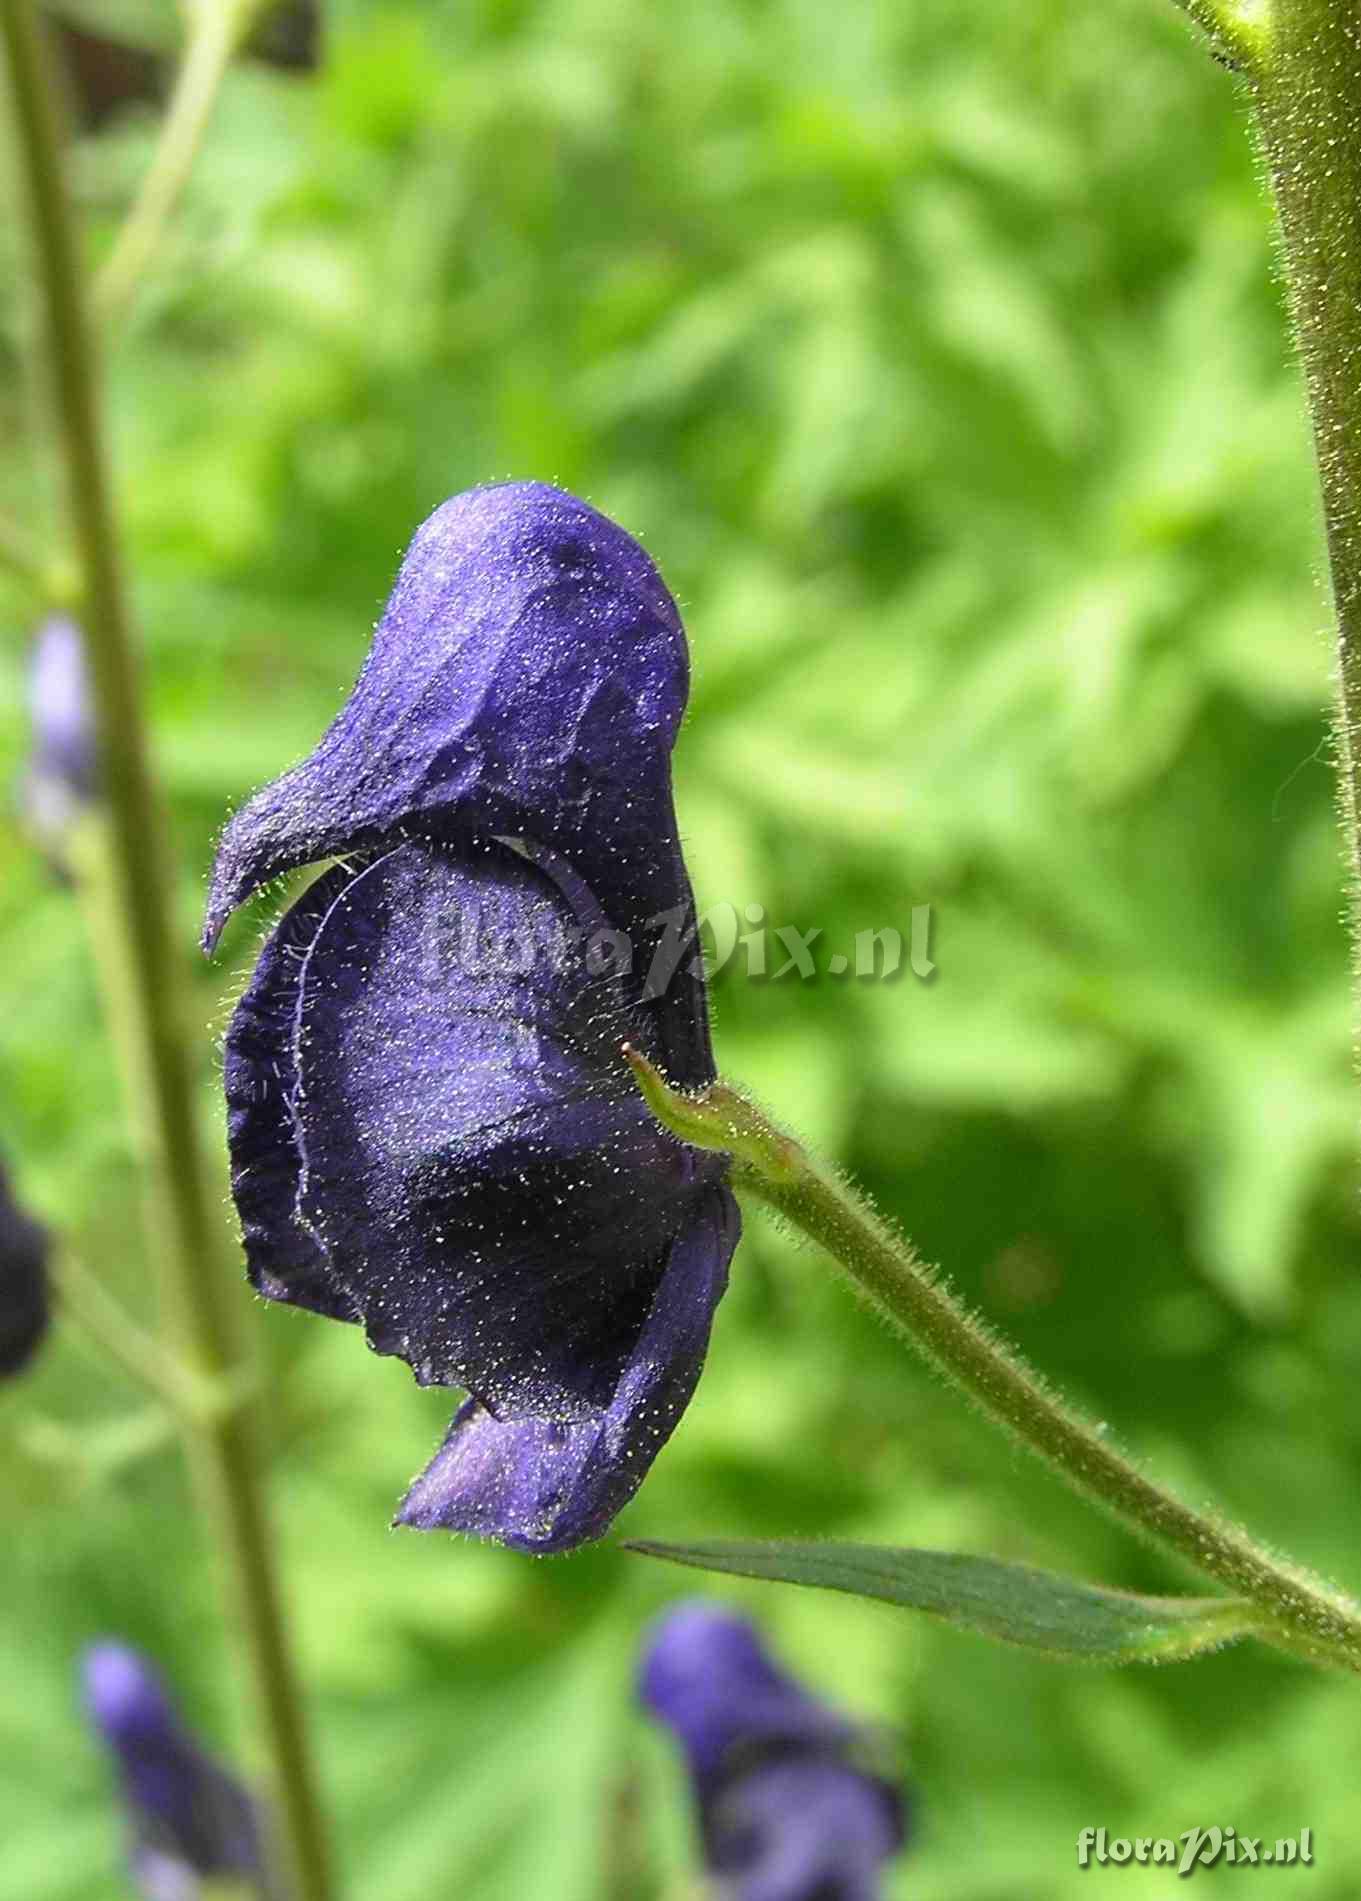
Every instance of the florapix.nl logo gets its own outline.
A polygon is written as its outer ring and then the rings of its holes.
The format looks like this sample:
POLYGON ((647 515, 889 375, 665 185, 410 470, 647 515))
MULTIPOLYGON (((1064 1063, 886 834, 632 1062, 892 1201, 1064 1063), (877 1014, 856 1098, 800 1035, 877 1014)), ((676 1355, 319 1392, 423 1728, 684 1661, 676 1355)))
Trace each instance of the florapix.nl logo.
POLYGON ((664 996, 679 973, 713 982, 731 978, 766 983, 827 979, 860 982, 893 982, 907 975, 927 983, 935 976, 933 906, 912 906, 903 927, 887 925, 862 928, 839 940, 821 927, 775 923, 762 904, 719 901, 700 913, 681 905, 648 918, 640 941, 602 921, 586 921, 552 905, 509 922, 495 907, 464 904, 449 912, 428 945, 434 981, 452 966, 467 975, 494 978, 526 976, 535 971, 563 972, 574 966, 597 978, 644 976, 640 992, 646 999, 664 996))
POLYGON ((1137 1865, 1164 1866, 1173 1869, 1179 1878, 1187 1878, 1199 1868, 1219 1866, 1272 1866, 1313 1865, 1312 1828, 1301 1828, 1296 1836, 1270 1839, 1245 1835, 1232 1826, 1210 1825, 1191 1827, 1175 1837, 1112 1837, 1104 1827, 1085 1827, 1077 1837, 1078 1867, 1137 1865))

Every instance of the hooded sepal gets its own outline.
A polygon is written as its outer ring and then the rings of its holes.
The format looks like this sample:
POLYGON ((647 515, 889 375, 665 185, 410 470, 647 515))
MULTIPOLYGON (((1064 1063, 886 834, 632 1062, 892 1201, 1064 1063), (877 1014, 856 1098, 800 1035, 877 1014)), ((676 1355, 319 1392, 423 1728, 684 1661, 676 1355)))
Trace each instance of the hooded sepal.
MULTIPOLYGON (((263 884, 302 865, 416 836, 460 844, 500 836, 524 838, 568 858, 632 947, 636 993, 642 995, 663 942, 692 942, 694 910, 671 799, 670 756, 688 693, 688 657, 679 612, 646 553, 624 530, 575 497, 539 482, 475 488, 446 502, 416 531, 356 687, 311 756, 249 800, 224 831, 213 873, 203 940, 211 949, 231 912, 263 884)), ((678 1082, 697 1086, 713 1076, 706 1017, 695 1010, 693 948, 648 1009, 661 1023, 660 1059, 678 1082)))

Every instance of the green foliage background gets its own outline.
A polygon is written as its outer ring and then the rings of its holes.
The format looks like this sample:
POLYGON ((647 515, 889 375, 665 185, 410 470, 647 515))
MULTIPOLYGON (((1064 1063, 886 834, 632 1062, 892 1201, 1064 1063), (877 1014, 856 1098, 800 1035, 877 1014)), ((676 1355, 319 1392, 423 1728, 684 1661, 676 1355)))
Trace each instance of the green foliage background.
MULTIPOLYGON (((701 902, 762 903, 772 923, 823 928, 822 952, 934 906, 934 981, 720 981, 714 1001, 721 1063, 861 1179, 962 1289, 1157 1470, 1342 1580, 1361 1583, 1361 1292, 1345 951, 1325 723, 1328 660, 1308 443, 1242 101, 1167 1, 817 0, 341 0, 314 76, 242 64, 231 76, 180 222, 110 363, 117 468, 161 761, 173 801, 187 961, 214 833, 229 806, 309 748, 349 687, 407 536, 446 494, 487 478, 538 475, 578 490, 644 537, 687 613, 696 692, 677 760, 679 806, 701 902)), ((647 1618, 697 1581, 606 1546, 551 1563, 386 1529, 391 1507, 451 1410, 347 1331, 249 1302, 241 1317, 272 1369, 273 1486, 295 1616, 350 1893, 390 1901, 682 1896, 692 1846, 676 1763, 631 1706, 630 1673, 647 1618)), ((920 1833, 891 1890, 919 1901, 1169 1895, 1165 1870, 1076 1870, 1078 1830, 1159 1836, 1215 1820, 1267 1839, 1314 1827, 1316 1898, 1361 1892, 1354 1687, 1248 1649, 1158 1673, 1066 1670, 869 1604, 729 1583, 808 1679, 902 1733, 920 1833)), ((823 1265, 752 1215, 697 1400, 619 1530, 639 1536, 835 1535, 986 1551, 1153 1591, 1186 1582, 1001 1444, 871 1322, 823 1265)), ((76 1337, 61 1336, 31 1380, 0 1395, 0 1901, 105 1901, 123 1892, 107 1774, 75 1713, 72 1659, 85 1639, 120 1632, 160 1656, 200 1725, 230 1748, 238 1709, 180 1465, 136 1394, 76 1337)), ((0 832, 0 1139, 27 1196, 133 1304, 148 1300, 133 1171, 80 911, 10 818, 0 832)), ((56 480, 23 361, 30 320, 10 217, 1 224, 0 499, 41 528, 56 480)), ((153 117, 134 109, 80 144, 77 175, 97 258, 151 149, 153 117)), ((220 1146, 214 1043, 268 916, 263 906, 195 976, 205 1107, 220 1146)), ((11 781, 24 755, 25 605, 0 591, 0 749, 11 781)), ((1222 1867, 1196 1884, 1278 1888, 1290 1877, 1222 1867)))

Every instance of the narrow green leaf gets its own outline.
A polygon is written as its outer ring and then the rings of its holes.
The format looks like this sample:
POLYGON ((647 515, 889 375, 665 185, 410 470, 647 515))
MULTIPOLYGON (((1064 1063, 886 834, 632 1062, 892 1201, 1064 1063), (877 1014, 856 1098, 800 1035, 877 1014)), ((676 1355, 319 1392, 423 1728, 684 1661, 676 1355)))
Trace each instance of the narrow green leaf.
POLYGON ((1107 1589, 1024 1565, 951 1552, 823 1542, 731 1541, 681 1545, 635 1540, 627 1549, 685 1565, 749 1577, 835 1590, 920 1610, 975 1633, 1070 1659, 1094 1662, 1172 1661, 1188 1658, 1265 1629, 1264 1614, 1247 1600, 1231 1598, 1151 1597, 1107 1589))

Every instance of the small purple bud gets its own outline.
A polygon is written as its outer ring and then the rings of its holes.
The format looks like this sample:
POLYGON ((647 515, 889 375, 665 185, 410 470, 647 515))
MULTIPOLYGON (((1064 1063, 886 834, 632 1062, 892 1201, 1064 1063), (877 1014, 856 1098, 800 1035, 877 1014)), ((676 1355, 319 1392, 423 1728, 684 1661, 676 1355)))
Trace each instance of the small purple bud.
POLYGON ((47 1268, 49 1241, 46 1231, 12 1202, 4 1169, 0 1167, 0 1378, 16 1375, 28 1365, 44 1337, 49 1323, 49 1292, 47 1268))
POLYGON ((754 1628, 743 1617, 700 1599, 674 1609, 655 1630, 643 1656, 639 1687, 643 1703, 677 1736, 691 1775, 707 1869, 732 1901, 879 1901, 881 1866, 902 1848, 906 1833, 906 1803, 897 1783, 867 1765, 869 1732, 813 1697, 770 1658, 754 1628))
POLYGON ((40 844, 57 857, 76 818, 96 798, 98 779, 97 750, 82 633, 70 619, 56 615, 44 623, 33 643, 28 680, 32 747, 25 789, 25 806, 28 820, 40 844))
POLYGON ((92 1723, 115 1759, 130 1832, 129 1866, 144 1901, 194 1901, 202 1878, 246 1879, 259 1887, 265 1879, 259 1810, 248 1792, 200 1748, 183 1724, 154 1669, 137 1651, 121 1643, 103 1640, 86 1651, 83 1664, 86 1709, 92 1723))

